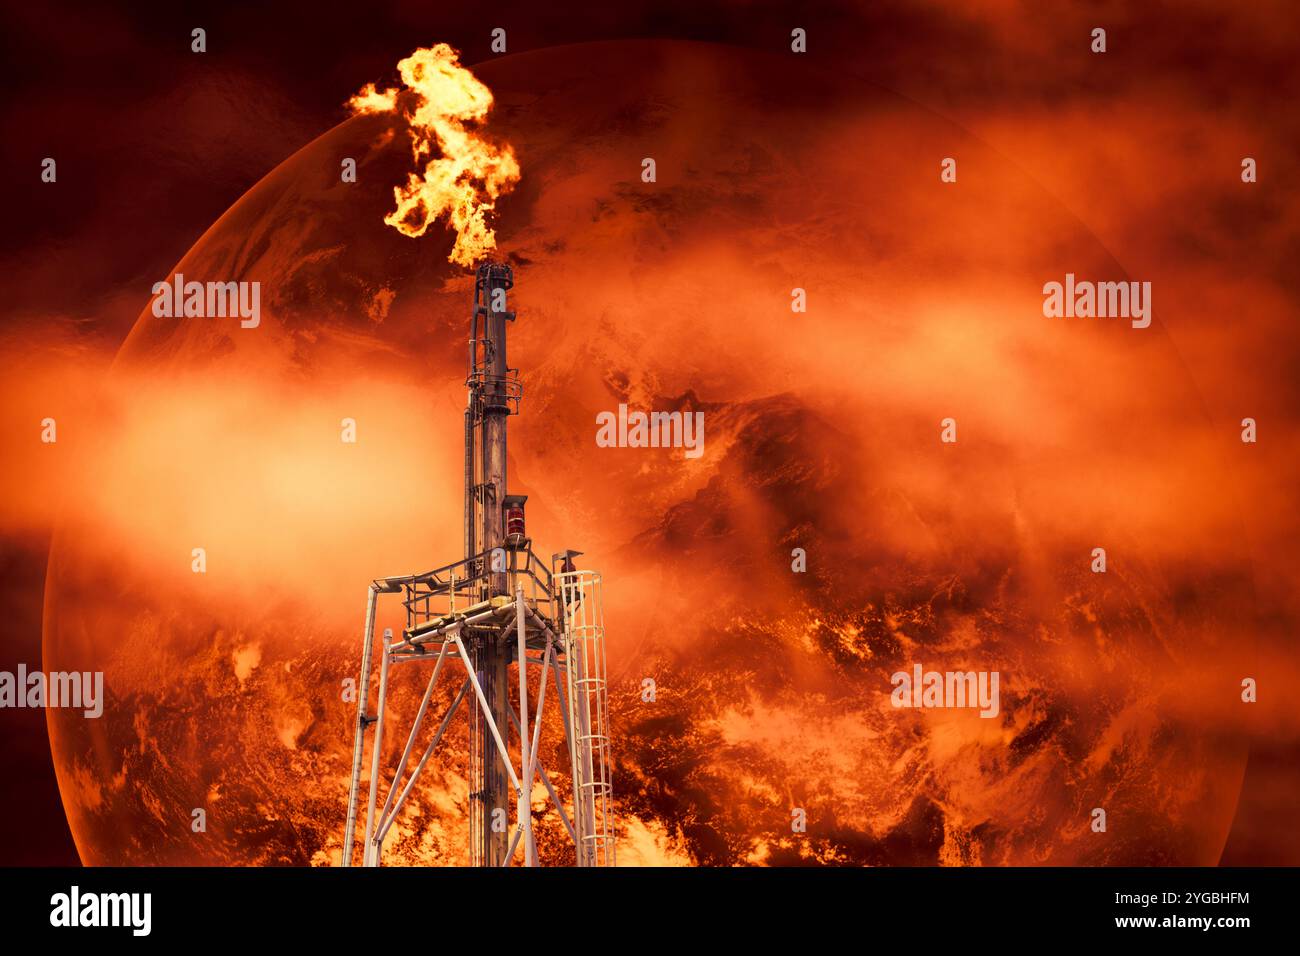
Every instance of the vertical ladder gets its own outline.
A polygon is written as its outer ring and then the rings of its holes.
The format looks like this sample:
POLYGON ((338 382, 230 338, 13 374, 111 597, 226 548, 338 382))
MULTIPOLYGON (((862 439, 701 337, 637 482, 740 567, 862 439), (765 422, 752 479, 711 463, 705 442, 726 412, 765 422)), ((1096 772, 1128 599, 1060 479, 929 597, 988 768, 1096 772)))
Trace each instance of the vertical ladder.
POLYGON ((567 673, 567 706, 573 741, 571 751, 577 860, 579 866, 615 866, 615 853, 607 695, 606 661, 600 574, 591 570, 573 570, 556 574, 555 582, 561 605, 567 673))

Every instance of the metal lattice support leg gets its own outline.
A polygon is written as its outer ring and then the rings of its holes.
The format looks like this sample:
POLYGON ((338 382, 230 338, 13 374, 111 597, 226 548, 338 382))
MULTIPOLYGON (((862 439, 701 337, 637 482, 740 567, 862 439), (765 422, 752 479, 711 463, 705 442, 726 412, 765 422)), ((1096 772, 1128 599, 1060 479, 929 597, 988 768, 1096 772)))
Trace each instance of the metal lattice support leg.
MULTIPOLYGON (((579 866, 613 864, 612 819, 603 634, 597 573, 571 570, 533 581, 542 594, 528 598, 521 577, 528 574, 535 556, 528 550, 529 570, 520 570, 514 554, 509 571, 513 594, 463 588, 475 602, 462 610, 455 607, 459 565, 414 576, 376 579, 369 590, 365 619, 356 730, 342 863, 351 867, 358 828, 363 830, 361 866, 381 866, 385 841, 465 697, 473 690, 477 705, 472 707, 473 735, 482 745, 471 753, 479 759, 485 787, 471 789, 471 813, 478 810, 480 827, 474 828, 479 864, 510 865, 518 848, 525 866, 539 865, 531 796, 539 778, 574 844, 579 866), (435 663, 390 776, 384 751, 390 669, 400 663, 435 663), (543 763, 541 737, 551 681, 569 755, 573 797, 571 819, 543 763), (467 674, 433 737, 408 777, 408 769, 446 662, 459 660, 467 674), (377 706, 369 709, 369 684, 374 666, 376 604, 379 593, 403 593, 408 620, 401 639, 395 642, 392 629, 383 630, 377 706), (362 762, 370 763, 365 827, 358 826, 362 762), (509 664, 518 666, 518 707, 511 706, 507 694, 509 664), (513 785, 516 807, 514 832, 500 825, 513 785), (514 765, 508 748, 511 725, 519 742, 519 763, 514 765), (538 685, 530 695, 528 667, 538 666, 538 685), (371 723, 375 731, 367 759, 364 740, 371 723)), ((486 558, 478 554, 468 562, 476 566, 486 558)))
POLYGON ((358 712, 353 753, 352 770, 341 865, 350 868, 355 838, 357 803, 364 746, 364 734, 369 722, 366 711, 371 663, 377 589, 373 583, 368 590, 364 629, 361 670, 358 689, 358 712))
POLYGON ((373 743, 371 772, 369 786, 369 798, 363 847, 363 866, 376 866, 378 862, 371 851, 378 791, 387 691, 388 675, 391 663, 391 655, 392 633, 391 629, 385 629, 383 636, 383 657, 381 663, 379 697, 377 702, 376 729, 373 743))
MULTIPOLYGON (((489 730, 496 745, 497 750, 512 785, 518 790, 520 786, 520 782, 512 764, 509 759, 508 752, 496 722, 492 716, 491 709, 474 669, 470 667, 467 671, 489 730)), ((452 638, 456 643, 462 658, 467 660, 468 656, 459 634, 455 633, 452 638)))
MULTIPOLYGON (((524 592, 522 586, 517 585, 515 598, 520 718, 519 736, 521 759, 521 765, 526 775, 531 764, 529 753, 529 725, 527 679, 527 656, 524 592)), ((518 789, 517 814, 518 826, 523 835, 525 866, 531 867, 536 865, 535 845, 532 832, 531 801, 531 778, 526 778, 523 785, 518 789)), ((506 854, 507 863, 513 855, 513 847, 506 854)))
POLYGON ((387 818, 382 817, 374 840, 376 857, 382 852, 383 842, 428 761, 443 737, 452 719, 458 710, 471 685, 468 677, 463 683, 460 690, 449 706, 434 736, 402 791, 387 818))
POLYGON ((416 716, 412 724, 404 750, 391 786, 379 815, 379 819, 381 823, 390 810, 399 784, 404 773, 414 746, 415 740, 422 725, 434 690, 437 684, 450 642, 444 641, 431 676, 428 682, 416 716))

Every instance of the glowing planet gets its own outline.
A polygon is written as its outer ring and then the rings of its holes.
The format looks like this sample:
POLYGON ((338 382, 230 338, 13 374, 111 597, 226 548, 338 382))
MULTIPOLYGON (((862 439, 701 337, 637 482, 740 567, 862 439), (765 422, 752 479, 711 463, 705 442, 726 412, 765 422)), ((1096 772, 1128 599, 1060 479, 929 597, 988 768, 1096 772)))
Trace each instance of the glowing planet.
MULTIPOLYGON (((517 270, 510 358, 524 381, 523 414, 510 425, 512 491, 529 494, 530 530, 544 549, 576 548, 605 575, 621 863, 1214 864, 1223 848, 1245 760, 1243 741, 1224 730, 1250 650, 1248 581, 1230 524, 1200 509, 1217 479, 1194 389, 1157 321, 1147 330, 1116 321, 1044 318, 1041 287, 1068 272, 1102 281, 1126 276, 1081 224, 1003 156, 917 105, 879 89, 827 80, 797 58, 675 42, 576 45, 497 59, 474 70, 496 97, 486 134, 513 147, 523 175, 496 210, 497 244, 517 270), (629 409, 703 412, 704 453, 597 445, 597 415, 629 409), (998 672, 999 710, 894 707, 891 675, 924 670, 998 672), (942 159, 957 159, 957 182, 940 181, 942 159)), ((45 669, 103 670, 108 700, 102 719, 50 711, 53 757, 77 849, 87 864, 327 864, 339 858, 355 708, 340 689, 357 672, 364 592, 371 578, 428 569, 461 558, 459 448, 470 274, 446 261, 454 238, 439 223, 415 240, 383 223, 412 158, 401 122, 383 113, 350 118, 275 168, 205 233, 174 270, 199 281, 260 281, 262 320, 154 317, 147 303, 113 370, 84 507, 64 521, 52 553, 46 599, 45 669)), ((388 862, 443 864, 465 861, 464 727, 455 729, 389 840, 388 862)), ((544 861, 566 861, 563 833, 540 797, 535 803, 544 861)), ((409 718, 419 698, 420 675, 397 669, 395 707, 409 718)), ((405 741, 389 734, 391 768, 405 741)))

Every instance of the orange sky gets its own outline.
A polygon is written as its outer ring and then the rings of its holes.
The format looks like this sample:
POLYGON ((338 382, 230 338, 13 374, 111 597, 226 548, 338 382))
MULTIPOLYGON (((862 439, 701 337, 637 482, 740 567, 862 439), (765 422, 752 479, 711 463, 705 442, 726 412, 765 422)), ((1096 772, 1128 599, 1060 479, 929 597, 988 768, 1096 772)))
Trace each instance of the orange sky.
MULTIPOLYGON (((850 564, 972 574, 972 603, 991 602, 999 584, 981 579, 1003 554, 1022 571, 1026 607, 1051 608, 1061 595, 1034 564, 1101 538, 1124 542, 1140 559, 1115 571, 1169 587, 1157 600, 1207 646, 1256 640, 1262 700, 1251 712, 1200 696, 1226 692, 1199 653, 1165 673, 1164 713, 1225 735, 1246 734, 1272 752, 1295 753, 1300 727, 1293 705, 1297 509, 1291 489, 1296 448, 1294 226, 1292 116, 1272 71, 1293 27, 1262 6, 1152 31, 1113 4, 1047 22, 1010 4, 925 6, 983 55, 909 41, 860 66, 841 35, 827 43, 849 71, 882 81, 919 105, 883 97, 864 120, 849 79, 811 115, 798 95, 760 103, 786 125, 764 131, 750 102, 732 130, 728 102, 701 98, 655 142, 664 207, 641 206, 618 142, 586 141, 580 171, 554 163, 545 134, 526 114, 503 113, 498 129, 517 147, 523 171, 520 204, 502 203, 502 248, 523 258, 511 355, 538 399, 512 429, 513 473, 535 497, 533 532, 551 542, 567 522, 602 567, 629 582, 610 610, 627 639, 613 666, 680 668, 698 634, 645 625, 654 605, 684 610, 720 588, 761 580, 759 607, 796 607, 810 595, 783 576, 782 546, 731 564, 736 544, 862 511, 870 540, 832 533, 825 546, 843 562, 818 580, 868 607, 880 596, 845 570, 850 564), (646 405, 690 392, 716 416, 708 456, 697 465, 594 449, 590 416, 621 398, 646 405), (1041 284, 1069 272, 1152 281, 1157 321, 1145 332, 1035 318, 1041 284), (1249 580, 1256 611, 1231 634, 1200 635, 1190 607, 1216 607, 1215 581, 1249 580), (776 395, 793 395, 794 450, 765 448, 751 423, 776 395), (796 501, 754 484, 765 463, 801 461, 814 455, 796 501), (685 528, 688 567, 712 569, 698 591, 671 574, 685 528), (1089 24, 1113 22, 1105 60, 1086 53, 1089 24), (937 444, 938 420, 956 415, 963 438, 955 450, 937 444), (810 315, 795 321, 788 310, 790 286, 810 289, 810 315), (940 187, 936 156, 958 155, 959 183, 940 187), (1260 183, 1240 183, 1240 158, 1259 158, 1260 183), (1240 443, 1239 421, 1259 420, 1259 444, 1240 443), (656 555, 644 580, 631 540, 656 555), (761 148, 733 158, 727 144, 748 137, 761 148), (599 352, 584 353, 595 329, 605 334, 599 352)), ((130 363, 105 376, 120 336, 84 328, 100 302, 145 305, 130 283, 108 284, 76 307, 43 313, 32 295, 4 328, 1 533, 16 541, 47 535, 57 520, 147 579, 187 589, 190 542, 240 559, 214 563, 208 581, 224 607, 257 607, 290 591, 349 643, 366 577, 440 564, 432 543, 456 537, 459 473, 438 463, 460 441, 454 349, 403 367, 419 311, 433 309, 435 333, 461 334, 464 283, 395 306, 389 322, 312 344, 317 376, 305 380, 270 348, 183 378, 130 363), (360 448, 339 445, 336 423, 346 413, 365 424, 360 448), (59 419, 59 445, 39 444, 39 420, 59 419), (414 408, 423 441, 409 442, 414 408)), ((707 719, 721 744, 715 773, 735 774, 727 748, 801 752, 814 765, 835 756, 809 740, 853 740, 842 754, 871 753, 871 729, 783 692, 733 697, 707 719)), ((960 748, 991 728, 931 725, 938 771, 952 790, 979 777, 960 748)), ((1089 644, 1065 644, 1051 661, 1067 694, 1090 694, 1099 673, 1089 644)), ((1287 778, 1267 775, 1249 787, 1235 862, 1251 862, 1263 838, 1252 825, 1287 778)), ((630 838, 647 854, 681 855, 692 841, 647 812, 630 838)), ((481 71, 506 106, 527 102, 524 58, 481 71)), ((978 819, 1009 797, 996 790, 946 798, 952 818, 978 819)), ((840 815, 863 822, 898 814, 864 789, 840 815)), ((785 687, 814 695, 838 672, 817 664, 785 687)), ((760 794, 772 779, 760 773, 736 787, 760 794)), ((180 259, 189 239, 175 239, 166 263, 180 259)), ((728 81, 702 69, 696 87, 728 81)), ((1128 666, 1167 667, 1138 653, 1128 666)), ((1025 702, 1014 729, 1034 720, 1025 702)))

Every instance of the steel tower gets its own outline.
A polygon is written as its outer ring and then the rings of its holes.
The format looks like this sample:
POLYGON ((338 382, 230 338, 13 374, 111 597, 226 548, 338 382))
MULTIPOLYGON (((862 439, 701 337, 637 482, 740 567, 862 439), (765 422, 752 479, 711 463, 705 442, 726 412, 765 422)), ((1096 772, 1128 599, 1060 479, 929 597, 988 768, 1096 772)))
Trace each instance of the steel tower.
POLYGON ((353 865, 360 787, 368 732, 372 728, 368 800, 362 846, 362 865, 378 866, 385 840, 420 775, 464 701, 468 701, 470 737, 469 856, 473 865, 510 866, 521 846, 524 865, 537 865, 531 794, 539 780, 574 843, 577 866, 613 865, 615 861, 612 814, 601 575, 574 567, 575 550, 554 553, 547 565, 534 554, 524 519, 525 496, 507 494, 507 422, 518 411, 522 392, 517 370, 507 366, 507 323, 516 320, 506 301, 514 279, 509 264, 488 262, 477 268, 471 319, 464 432, 464 559, 431 572, 373 580, 367 596, 350 789, 341 865, 353 865), (389 671, 393 665, 433 661, 433 671, 379 812, 380 779, 387 779, 384 740, 389 671), (572 800, 568 813, 539 756, 548 678, 559 708, 569 757, 572 800), (462 664, 466 677, 410 776, 405 775, 438 681, 448 661, 462 664), (407 622, 399 641, 386 629, 381 640, 377 711, 366 711, 373 665, 376 601, 380 594, 401 594, 407 622), (511 665, 518 681, 518 711, 510 700, 511 665), (530 695, 530 672, 537 690, 530 695))

